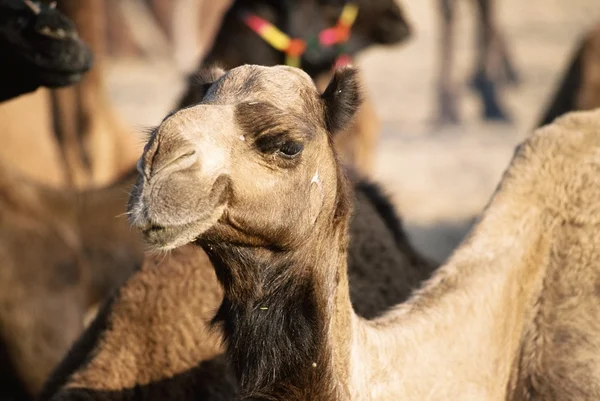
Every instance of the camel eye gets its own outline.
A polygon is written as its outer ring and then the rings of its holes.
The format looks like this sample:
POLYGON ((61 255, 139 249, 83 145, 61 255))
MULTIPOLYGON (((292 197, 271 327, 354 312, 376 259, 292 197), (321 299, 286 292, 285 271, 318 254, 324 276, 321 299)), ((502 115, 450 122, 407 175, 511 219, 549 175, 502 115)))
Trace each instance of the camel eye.
POLYGON ((299 154, 303 149, 303 144, 293 141, 287 141, 280 146, 279 151, 283 156, 288 157, 293 157, 299 154))

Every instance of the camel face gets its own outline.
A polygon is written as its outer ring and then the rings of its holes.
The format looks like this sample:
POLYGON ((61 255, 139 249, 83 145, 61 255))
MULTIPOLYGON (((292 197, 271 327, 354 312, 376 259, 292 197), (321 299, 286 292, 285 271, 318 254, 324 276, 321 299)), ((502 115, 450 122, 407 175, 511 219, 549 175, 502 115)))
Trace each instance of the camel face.
POLYGON ((285 67, 242 66, 225 73, 211 85, 206 85, 207 91, 201 102, 167 117, 152 135, 138 164, 140 177, 131 197, 129 207, 132 224, 142 230, 148 243, 158 249, 170 249, 198 239, 208 241, 226 241, 251 245, 266 245, 284 248, 300 241, 308 235, 322 209, 332 209, 336 195, 337 169, 328 134, 336 131, 352 116, 358 97, 356 86, 343 85, 354 80, 354 71, 340 72, 323 95, 319 95, 310 77, 300 69, 285 67))

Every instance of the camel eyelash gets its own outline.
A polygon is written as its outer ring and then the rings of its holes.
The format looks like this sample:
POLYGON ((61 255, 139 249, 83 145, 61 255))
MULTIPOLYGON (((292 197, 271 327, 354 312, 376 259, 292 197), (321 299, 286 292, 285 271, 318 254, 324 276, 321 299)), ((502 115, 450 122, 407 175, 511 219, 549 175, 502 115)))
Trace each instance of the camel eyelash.
POLYGON ((254 140, 254 144, 258 150, 264 153, 274 153, 278 151, 285 145, 289 143, 301 143, 301 140, 287 131, 280 131, 278 132, 270 133, 266 133, 261 135, 254 140))

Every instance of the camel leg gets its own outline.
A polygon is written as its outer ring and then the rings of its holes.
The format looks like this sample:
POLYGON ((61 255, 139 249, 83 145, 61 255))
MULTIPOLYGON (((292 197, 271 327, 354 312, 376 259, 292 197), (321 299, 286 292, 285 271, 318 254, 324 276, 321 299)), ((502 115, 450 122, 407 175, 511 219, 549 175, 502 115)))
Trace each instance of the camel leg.
POLYGON ((500 82, 509 85, 518 85, 520 82, 520 74, 515 66, 507 45, 505 37, 499 29, 496 29, 495 34, 495 43, 500 63, 499 67, 500 69, 500 82))
POLYGON ((173 38, 173 30, 175 2, 174 0, 147 0, 151 11, 158 24, 163 31, 167 38, 172 42, 173 38))
POLYGON ((111 106, 105 87, 103 72, 103 64, 106 54, 107 27, 106 22, 107 16, 105 12, 106 0, 59 0, 58 7, 75 23, 82 38, 92 49, 95 59, 93 67, 78 84, 57 91, 55 109, 61 112, 54 116, 59 120, 55 122, 55 132, 60 148, 72 148, 64 151, 64 155, 79 155, 76 164, 73 158, 66 158, 65 164, 73 179, 72 186, 83 188, 108 184, 130 169, 137 159, 141 150, 138 141, 124 126, 116 112, 111 106))
POLYGON ((122 7, 120 5, 121 0, 105 0, 104 5, 104 11, 107 28, 106 30, 107 54, 113 57, 139 57, 143 56, 143 52, 133 36, 131 30, 123 13, 122 7))
POLYGON ((221 0, 217 1, 211 0, 197 0, 198 6, 198 38, 201 57, 204 57, 206 53, 210 48, 213 41, 219 29, 223 17, 232 4, 232 0, 221 0))
POLYGON ((479 12, 478 23, 479 27, 478 32, 478 52, 475 77, 472 84, 474 90, 477 91, 483 104, 483 116, 485 120, 506 121, 510 120, 504 111, 504 107, 499 103, 496 85, 493 79, 494 59, 494 39, 493 8, 494 0, 476 0, 479 12))
POLYGON ((454 17, 455 5, 455 0, 438 0, 441 18, 440 57, 440 61, 438 77, 437 122, 441 124, 458 123, 459 119, 456 107, 456 101, 457 97, 452 82, 453 48, 452 50, 454 27, 455 21, 454 17))
MULTIPOLYGON (((493 43, 491 52, 493 52, 491 57, 493 65, 491 69, 491 78, 497 85, 509 85, 511 86, 518 85, 520 81, 519 73, 515 66, 508 48, 503 32, 496 26, 493 31, 493 43)), ((477 83, 479 70, 476 70, 470 81, 471 88, 475 88, 477 83)), ((478 51, 483 51, 484 47, 482 39, 484 35, 478 35, 478 51)))

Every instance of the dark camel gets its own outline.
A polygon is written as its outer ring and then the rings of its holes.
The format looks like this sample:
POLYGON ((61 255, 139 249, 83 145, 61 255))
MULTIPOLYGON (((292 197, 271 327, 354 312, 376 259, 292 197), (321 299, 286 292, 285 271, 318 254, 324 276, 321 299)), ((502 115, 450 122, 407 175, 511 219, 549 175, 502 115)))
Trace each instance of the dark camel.
POLYGON ((4 101, 35 90, 40 87, 62 87, 79 81, 92 65, 92 56, 86 45, 79 39, 73 23, 57 10, 46 5, 18 0, 0 0, 0 52, 3 56, 3 61, 0 65, 0 74, 5 78, 0 93, 0 102, 4 101))
MULTIPOLYGON (((95 58, 94 66, 80 82, 68 88, 49 91, 43 89, 4 103, 0 107, 0 122, 2 129, 4 146, 0 148, 0 157, 26 176, 44 184, 56 187, 73 187, 84 188, 108 185, 127 172, 139 156, 141 149, 138 139, 123 127, 107 98, 102 74, 105 39, 103 32, 106 27, 101 12, 105 0, 91 0, 83 2, 77 0, 59 0, 57 8, 74 22, 82 40, 90 46, 95 58)), ((76 66, 77 60, 70 60, 76 66)))

